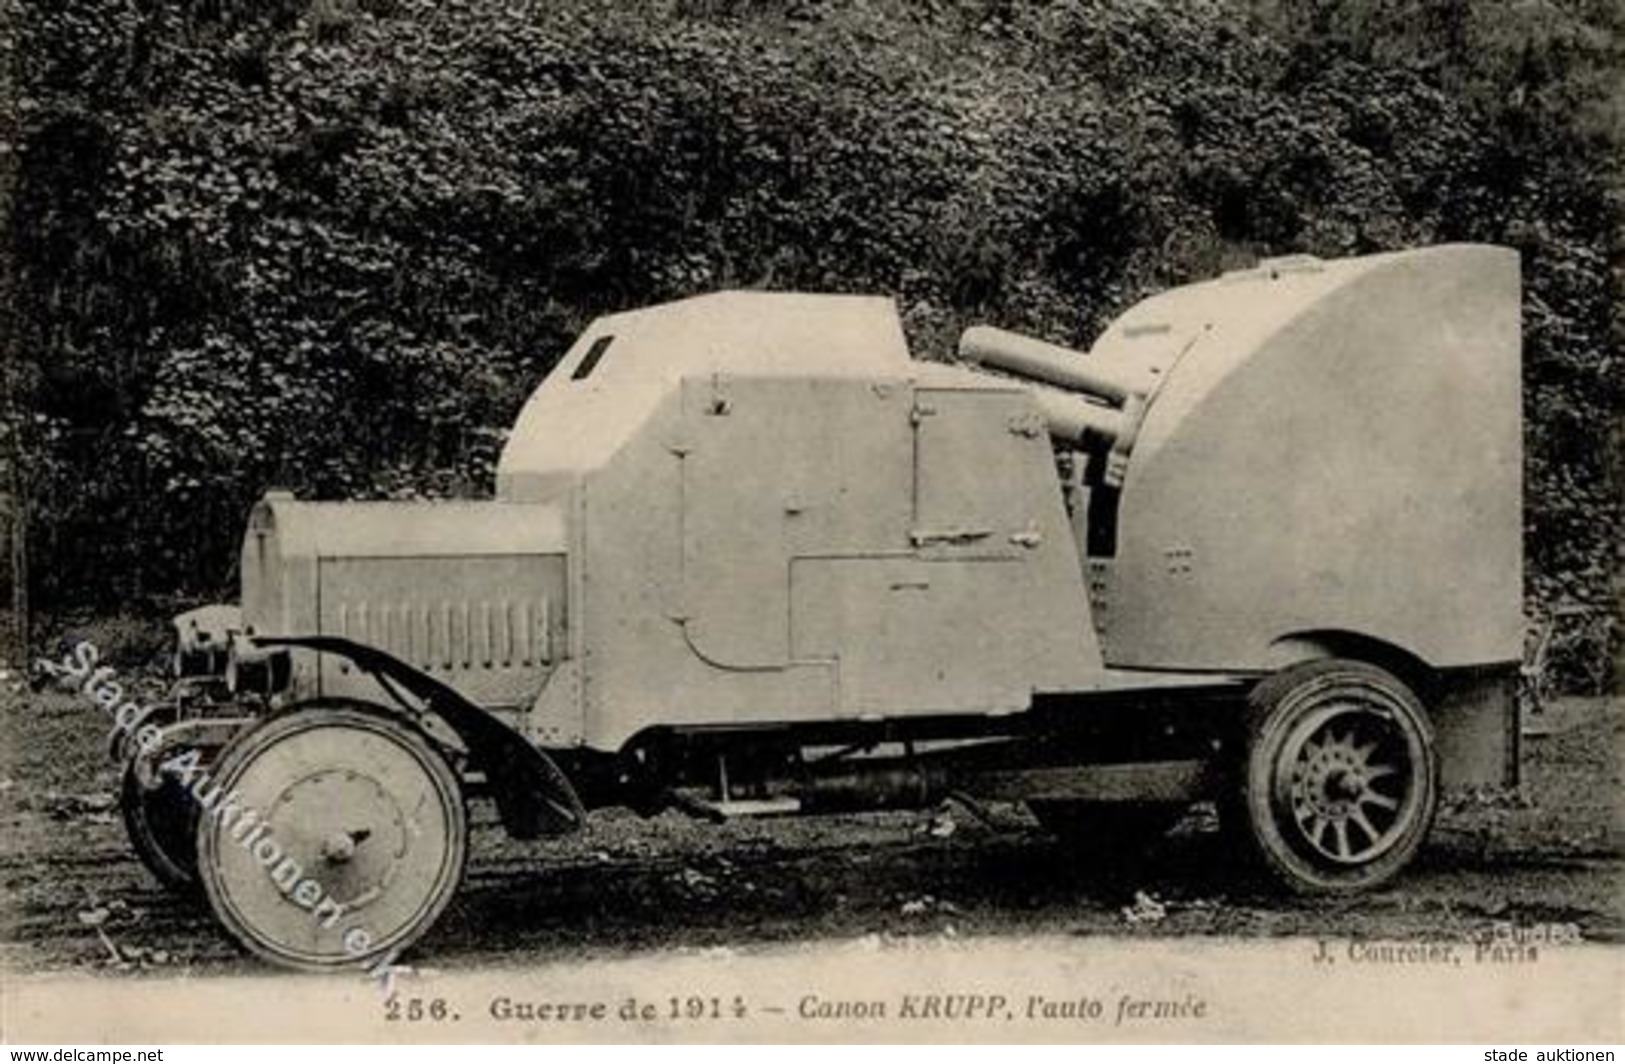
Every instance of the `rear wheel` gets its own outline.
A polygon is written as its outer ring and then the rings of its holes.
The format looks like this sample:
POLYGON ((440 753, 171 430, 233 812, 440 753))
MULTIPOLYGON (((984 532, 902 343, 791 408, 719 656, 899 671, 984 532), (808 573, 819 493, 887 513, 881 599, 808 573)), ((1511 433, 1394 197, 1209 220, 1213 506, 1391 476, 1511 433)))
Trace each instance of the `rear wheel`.
POLYGON ((461 879, 467 851, 466 814, 459 782, 449 764, 414 727, 392 716, 350 704, 317 704, 272 719, 237 738, 225 751, 215 778, 223 797, 199 820, 197 840, 200 878, 213 909, 225 928, 249 949, 281 965, 317 970, 359 964, 403 950, 426 932, 444 910, 461 879), (223 811, 234 798, 238 813, 228 818, 223 811))
POLYGON ((1302 893, 1343 893, 1372 888, 1392 878, 1414 856, 1431 825, 1437 805, 1437 762, 1432 729, 1421 703, 1399 679, 1379 668, 1355 661, 1325 660, 1302 664, 1263 680, 1249 699, 1249 739, 1246 758, 1227 812, 1252 855, 1275 879, 1302 893))

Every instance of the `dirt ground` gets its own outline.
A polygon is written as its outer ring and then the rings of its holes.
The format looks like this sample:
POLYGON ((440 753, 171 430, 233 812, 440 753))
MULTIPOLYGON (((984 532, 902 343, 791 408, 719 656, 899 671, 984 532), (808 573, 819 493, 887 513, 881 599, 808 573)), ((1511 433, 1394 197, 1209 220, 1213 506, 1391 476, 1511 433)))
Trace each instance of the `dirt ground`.
MULTIPOLYGON (((1317 902, 1285 897, 1228 876, 1222 839, 1198 814, 1153 849, 1148 865, 1130 877, 1115 874, 1107 855, 1071 852, 1043 832, 1019 807, 994 806, 985 820, 953 804, 930 812, 706 825, 670 813, 646 822, 628 814, 596 814, 587 834, 562 842, 515 844, 502 837, 481 808, 467 882, 440 923, 406 961, 445 970, 699 947, 862 936, 1001 936, 1025 934, 1311 936, 1455 939, 1481 932, 1493 922, 1572 923, 1590 940, 1625 942, 1625 838, 1619 770, 1625 746, 1625 699, 1564 702, 1550 709, 1526 743, 1524 792, 1448 801, 1426 849, 1408 872, 1389 889, 1350 899, 1317 902)), ((13 673, 0 679, 5 762, 0 772, 0 967, 19 972, 140 974, 243 972, 259 966, 219 933, 203 906, 165 893, 131 854, 113 798, 116 777, 105 756, 106 723, 100 711, 64 692, 30 692, 13 673)))

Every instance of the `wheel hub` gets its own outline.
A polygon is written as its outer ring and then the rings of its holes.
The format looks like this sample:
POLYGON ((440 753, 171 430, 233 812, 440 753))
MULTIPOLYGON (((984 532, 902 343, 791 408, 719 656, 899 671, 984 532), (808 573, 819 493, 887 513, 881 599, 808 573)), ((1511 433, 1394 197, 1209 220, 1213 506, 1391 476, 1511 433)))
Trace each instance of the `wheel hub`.
POLYGON ((1354 864, 1374 859, 1393 844, 1401 826, 1401 796, 1379 789, 1377 782, 1404 775, 1395 761, 1387 717, 1358 706, 1347 706, 1301 729, 1295 755, 1291 757, 1287 794, 1292 817, 1302 843, 1317 856, 1339 864, 1354 864))
POLYGON ((321 847, 321 854, 323 859, 330 864, 337 864, 347 862, 355 853, 355 844, 350 834, 346 833, 336 833, 323 840, 321 847))
POLYGON ((396 798, 376 779, 351 769, 322 769, 305 776, 284 789, 268 812, 268 819, 292 858, 298 859, 328 896, 352 911, 362 909, 391 886, 409 842, 408 819, 396 798))

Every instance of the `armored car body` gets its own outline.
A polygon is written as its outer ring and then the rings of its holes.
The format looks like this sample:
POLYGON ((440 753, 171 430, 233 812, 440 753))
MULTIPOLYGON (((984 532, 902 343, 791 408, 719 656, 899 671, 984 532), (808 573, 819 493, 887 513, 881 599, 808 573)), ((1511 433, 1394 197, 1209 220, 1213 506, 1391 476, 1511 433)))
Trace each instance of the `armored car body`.
POLYGON ((1423 842, 1442 788, 1504 783, 1516 773, 1515 679, 1522 648, 1519 284, 1516 255, 1502 248, 1451 246, 1337 261, 1287 258, 1152 297, 1130 309, 1085 354, 984 326, 967 330, 953 363, 912 359, 891 301, 868 297, 729 291, 598 319, 567 352, 517 416, 488 501, 388 503, 310 502, 271 492, 248 517, 240 609, 179 617, 184 671, 223 672, 229 693, 189 694, 163 709, 164 748, 130 758, 124 808, 139 853, 171 885, 201 887, 231 933, 271 960, 314 969, 354 962, 341 923, 365 924, 368 956, 397 952, 426 932, 455 889, 467 851, 465 796, 489 797, 511 834, 531 838, 583 829, 590 809, 678 810, 705 819, 929 806, 947 797, 1024 802, 1069 842, 1114 860, 1110 839, 1165 828, 1194 802, 1211 801, 1255 865, 1294 890, 1342 893, 1392 878, 1423 842), (280 878, 160 770, 178 748, 203 752, 219 784, 256 809, 300 874, 280 878), (299 883, 338 901, 346 921, 313 921, 299 883))

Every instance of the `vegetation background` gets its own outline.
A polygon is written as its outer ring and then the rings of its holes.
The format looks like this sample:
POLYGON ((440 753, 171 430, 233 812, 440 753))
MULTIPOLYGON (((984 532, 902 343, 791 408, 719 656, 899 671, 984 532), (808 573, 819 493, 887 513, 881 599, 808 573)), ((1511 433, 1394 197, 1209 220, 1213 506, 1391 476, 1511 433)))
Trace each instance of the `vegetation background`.
POLYGON ((919 350, 946 352, 959 327, 976 318, 1080 346, 1138 296, 1267 256, 1298 252, 1337 256, 1461 239, 1516 247, 1525 272, 1528 592, 1532 615, 1568 605, 1599 621, 1561 664, 1575 683, 1597 683, 1619 638, 1622 455, 1622 157, 1625 153, 1624 12, 1610 0, 99 0, 0 0, 0 351, 4 356, 8 491, 26 504, 34 605, 50 613, 142 611, 228 591, 245 510, 270 485, 325 499, 486 493, 504 433, 525 395, 596 313, 731 285, 894 293, 919 350))

